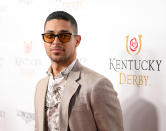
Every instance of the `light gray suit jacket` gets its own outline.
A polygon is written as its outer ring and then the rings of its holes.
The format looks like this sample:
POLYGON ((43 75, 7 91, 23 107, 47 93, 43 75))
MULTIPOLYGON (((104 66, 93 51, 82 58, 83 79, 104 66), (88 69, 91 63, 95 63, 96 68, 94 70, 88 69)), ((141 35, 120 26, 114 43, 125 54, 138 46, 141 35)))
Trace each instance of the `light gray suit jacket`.
MULTIPOLYGON (((69 74, 64 90, 62 99, 60 107, 59 117, 60 121, 60 131, 123 131, 122 113, 118 99, 117 94, 114 90, 112 85, 108 79, 101 75, 83 66, 77 61, 72 70, 69 74)), ((46 127, 45 110, 45 98, 47 89, 48 81, 48 76, 38 82, 36 87, 35 100, 35 131, 47 131, 46 127)))

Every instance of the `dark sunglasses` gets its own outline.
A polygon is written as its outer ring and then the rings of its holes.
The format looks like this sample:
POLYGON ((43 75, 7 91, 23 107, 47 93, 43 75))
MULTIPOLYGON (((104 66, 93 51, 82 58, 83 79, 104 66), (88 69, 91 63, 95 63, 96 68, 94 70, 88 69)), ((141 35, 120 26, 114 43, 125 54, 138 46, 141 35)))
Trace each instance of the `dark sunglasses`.
MULTIPOLYGON (((42 34, 42 35, 44 42, 51 43, 55 40, 55 37, 58 37, 59 41, 63 43, 69 42, 71 38, 72 34, 70 33, 62 33, 55 35, 57 34, 49 33, 46 33, 42 34)), ((76 36, 75 34, 74 36, 76 36)))

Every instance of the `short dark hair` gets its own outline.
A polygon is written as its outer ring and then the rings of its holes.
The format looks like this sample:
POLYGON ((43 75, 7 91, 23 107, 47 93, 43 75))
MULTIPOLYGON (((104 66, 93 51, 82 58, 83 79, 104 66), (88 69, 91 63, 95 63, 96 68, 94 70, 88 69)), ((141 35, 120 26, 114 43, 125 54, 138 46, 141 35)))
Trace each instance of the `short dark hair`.
POLYGON ((74 17, 68 13, 64 11, 57 11, 53 12, 50 14, 49 15, 46 19, 44 26, 45 29, 45 27, 47 22, 53 19, 60 19, 71 22, 73 28, 75 33, 77 34, 78 32, 77 23, 74 17))

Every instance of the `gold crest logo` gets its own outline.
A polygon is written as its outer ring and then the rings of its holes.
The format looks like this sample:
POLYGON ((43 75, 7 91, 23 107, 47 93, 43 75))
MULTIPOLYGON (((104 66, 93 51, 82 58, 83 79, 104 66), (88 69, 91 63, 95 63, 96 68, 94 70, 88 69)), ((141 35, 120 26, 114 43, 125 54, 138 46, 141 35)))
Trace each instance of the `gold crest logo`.
POLYGON ((28 42, 25 42, 24 40, 24 51, 27 55, 28 54, 32 52, 32 41, 28 42))
POLYGON ((140 53, 142 44, 141 37, 142 39, 142 35, 138 35, 139 43, 136 37, 134 37, 130 39, 130 44, 129 41, 129 36, 130 35, 126 36, 126 49, 128 53, 128 54, 133 55, 138 55, 140 53))

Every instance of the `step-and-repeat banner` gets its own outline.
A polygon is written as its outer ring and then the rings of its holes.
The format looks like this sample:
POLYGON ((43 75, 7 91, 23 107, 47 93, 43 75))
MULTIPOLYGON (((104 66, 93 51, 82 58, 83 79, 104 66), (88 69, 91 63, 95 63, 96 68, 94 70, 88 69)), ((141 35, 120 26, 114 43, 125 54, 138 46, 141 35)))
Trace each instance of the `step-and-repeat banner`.
POLYGON ((58 10, 63 10, 72 14, 77 20, 79 29, 79 33, 82 37, 81 43, 77 50, 78 58, 82 64, 106 76, 113 83, 114 87, 117 92, 122 107, 125 131, 165 131, 166 127, 165 123, 166 119, 166 90, 165 86, 166 76, 166 20, 166 1, 162 0, 87 0, 5 0, 0 2, 0 88, 0 131, 30 131, 34 130, 34 99, 35 85, 42 77, 46 76, 46 72, 51 62, 46 55, 41 36, 44 26, 44 22, 47 16, 52 12, 58 10))

